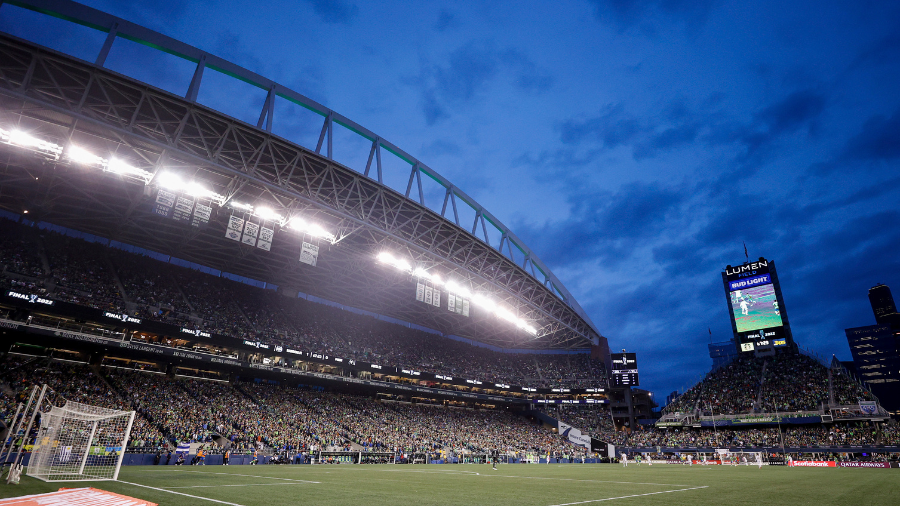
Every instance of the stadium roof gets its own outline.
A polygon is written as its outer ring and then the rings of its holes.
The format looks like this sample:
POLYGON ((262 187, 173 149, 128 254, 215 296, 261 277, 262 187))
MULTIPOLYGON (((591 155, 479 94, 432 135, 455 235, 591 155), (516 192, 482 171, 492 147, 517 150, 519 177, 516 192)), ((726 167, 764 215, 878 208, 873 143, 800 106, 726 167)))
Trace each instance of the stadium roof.
POLYGON ((298 93, 243 68, 161 34, 97 10, 66 0, 32 0, 7 2, 109 33, 95 62, 87 62, 8 35, 0 35, 0 143, 0 149, 0 207, 18 213, 28 210, 31 219, 57 224, 414 323, 505 348, 581 348, 598 342, 600 333, 564 286, 518 237, 478 203, 421 161, 356 123, 298 93), (125 38, 197 63, 196 70, 184 98, 104 68, 105 59, 117 38, 125 38), (266 90, 267 97, 256 126, 197 103, 202 77, 209 68, 266 90), (496 303, 508 320, 519 321, 519 328, 473 301, 468 317, 448 311, 446 290, 440 308, 416 300, 416 281, 435 274, 496 303), (307 149, 272 133, 276 96, 320 114, 323 122, 316 149, 307 149), (208 225, 197 227, 152 211, 161 189, 212 208, 208 225), (335 124, 350 130, 372 143, 367 165, 356 170, 333 161, 335 124), (252 219, 276 231, 269 251, 224 238, 230 216, 252 219), (381 157, 387 151, 409 164, 409 179, 404 193, 383 183, 381 157), (440 214, 426 206, 422 178, 435 181, 445 190, 440 214), (294 219, 314 224, 335 236, 327 239, 290 229, 294 219), (320 246, 316 267, 298 262, 303 241, 320 246), (377 254, 385 252, 405 261, 418 276, 376 261, 377 254), (476 214, 472 227, 460 222, 459 206, 470 206, 476 214), (29 137, 10 140, 10 132, 25 132, 29 137), (163 179, 172 174, 181 179, 174 186, 163 179), (255 212, 240 208, 241 203, 255 207, 255 212), (85 149, 79 157, 73 146, 85 149))

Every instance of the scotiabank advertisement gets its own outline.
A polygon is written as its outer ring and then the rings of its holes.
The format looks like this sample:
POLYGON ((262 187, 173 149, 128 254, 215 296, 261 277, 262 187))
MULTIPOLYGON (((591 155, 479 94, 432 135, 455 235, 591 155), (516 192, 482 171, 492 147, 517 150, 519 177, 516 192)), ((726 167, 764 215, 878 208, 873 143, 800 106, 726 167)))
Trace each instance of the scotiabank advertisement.
POLYGON ((788 463, 789 467, 837 467, 837 462, 831 461, 791 461, 788 463))

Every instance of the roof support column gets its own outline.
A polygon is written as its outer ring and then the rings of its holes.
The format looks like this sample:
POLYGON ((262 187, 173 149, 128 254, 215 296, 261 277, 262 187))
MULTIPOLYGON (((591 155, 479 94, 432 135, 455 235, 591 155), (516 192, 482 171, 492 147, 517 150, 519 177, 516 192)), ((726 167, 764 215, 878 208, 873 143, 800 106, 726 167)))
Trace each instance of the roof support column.
POLYGON ((118 26, 118 22, 114 22, 109 30, 108 35, 101 49, 95 62, 96 65, 103 67, 116 37, 118 26))

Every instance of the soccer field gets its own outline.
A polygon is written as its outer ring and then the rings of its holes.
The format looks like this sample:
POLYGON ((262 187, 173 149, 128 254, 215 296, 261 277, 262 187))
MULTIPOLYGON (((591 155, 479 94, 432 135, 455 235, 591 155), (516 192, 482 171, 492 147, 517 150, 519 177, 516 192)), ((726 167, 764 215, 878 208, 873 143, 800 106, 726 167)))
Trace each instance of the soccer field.
POLYGON ((472 504, 544 506, 608 503, 675 506, 704 504, 745 505, 887 505, 900 503, 900 471, 893 469, 815 469, 806 468, 655 465, 629 465, 627 469, 615 464, 581 465, 515 465, 502 465, 494 472, 489 465, 338 465, 176 467, 142 466, 123 467, 119 482, 44 483, 24 476, 20 485, 0 485, 0 498, 53 491, 63 486, 73 487, 90 486, 155 502, 161 505, 210 505, 221 504, 251 506, 309 503, 337 505, 372 506, 405 504, 424 505, 464 505, 472 504))

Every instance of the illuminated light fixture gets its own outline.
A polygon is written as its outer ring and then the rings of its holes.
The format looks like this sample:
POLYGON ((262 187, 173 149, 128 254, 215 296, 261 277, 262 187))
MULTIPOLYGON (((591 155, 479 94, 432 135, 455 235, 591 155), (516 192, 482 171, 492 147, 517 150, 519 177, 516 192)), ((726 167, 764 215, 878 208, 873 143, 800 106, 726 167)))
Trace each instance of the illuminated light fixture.
POLYGON ((477 293, 472 296, 472 301, 486 309, 493 311, 496 307, 496 303, 489 298, 481 294, 477 293))
POLYGON ((377 258, 380 262, 385 263, 403 271, 412 272, 413 270, 411 266, 407 260, 395 258, 394 256, 387 252, 382 252, 377 255, 377 258))
POLYGON ((472 298, 471 292, 452 281, 448 281, 445 285, 448 291, 464 298, 472 298))
POLYGON ((71 144, 66 151, 66 156, 73 162, 85 165, 102 165, 105 160, 101 157, 93 154, 83 148, 71 144))
POLYGON ((212 198, 217 196, 215 193, 207 189, 198 183, 194 182, 189 182, 184 187, 184 193, 194 197, 203 198, 212 198))
POLYGON ((231 207, 237 209, 249 211, 253 209, 253 206, 246 204, 232 201, 230 204, 231 207))
POLYGON ((283 217, 270 208, 266 207, 257 207, 254 212, 255 215, 266 220, 278 221, 282 221, 283 217))
POLYGON ((56 144, 44 141, 24 132, 17 130, 9 132, 9 143, 17 146, 36 149, 49 152, 57 155, 62 151, 62 147, 56 144))
POLYGON ((291 219, 288 226, 293 229, 302 233, 307 234, 313 237, 325 239, 329 241, 333 244, 335 243, 335 236, 316 223, 308 223, 301 218, 296 217, 291 219))
POLYGON ((157 181, 160 187, 165 188, 171 190, 181 190, 184 188, 184 184, 179 176, 172 173, 164 173, 157 176, 157 181))
POLYGON ((114 173, 128 175, 132 174, 141 175, 148 174, 147 172, 136 168, 116 158, 112 158, 107 162, 106 170, 114 173))
POLYGON ((418 267, 413 270, 412 274, 417 277, 428 280, 435 285, 442 285, 443 283, 442 279, 436 274, 430 273, 423 268, 418 267))

